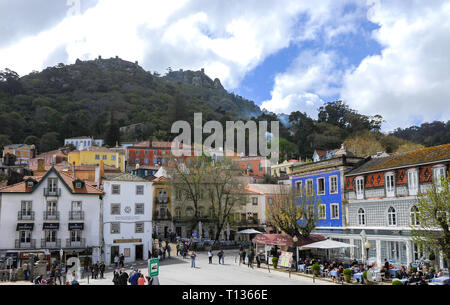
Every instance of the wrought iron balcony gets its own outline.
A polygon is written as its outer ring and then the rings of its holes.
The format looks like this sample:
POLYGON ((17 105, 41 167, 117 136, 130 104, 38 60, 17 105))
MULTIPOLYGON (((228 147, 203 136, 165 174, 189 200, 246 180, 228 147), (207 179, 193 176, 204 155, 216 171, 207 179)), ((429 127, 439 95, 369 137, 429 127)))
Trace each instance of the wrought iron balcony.
POLYGON ((57 239, 54 241, 48 241, 45 239, 41 239, 41 248, 61 248, 61 239, 57 239))
POLYGON ((44 210, 43 215, 44 220, 59 220, 59 211, 45 211, 44 210))
POLYGON ((69 220, 84 220, 84 211, 69 211, 69 220))
POLYGON ((19 239, 16 239, 15 242, 15 248, 18 249, 32 249, 36 248, 36 241, 35 239, 31 239, 27 242, 23 242, 19 239))
POLYGON ((85 238, 82 238, 78 241, 73 241, 70 239, 66 239, 66 247, 69 248, 85 248, 85 238))
POLYGON ((44 188, 44 196, 60 196, 61 194, 61 189, 59 188, 52 189, 46 188, 44 188))
POLYGON ((18 214, 18 220, 34 220, 35 216, 35 212, 33 211, 19 211, 18 214))

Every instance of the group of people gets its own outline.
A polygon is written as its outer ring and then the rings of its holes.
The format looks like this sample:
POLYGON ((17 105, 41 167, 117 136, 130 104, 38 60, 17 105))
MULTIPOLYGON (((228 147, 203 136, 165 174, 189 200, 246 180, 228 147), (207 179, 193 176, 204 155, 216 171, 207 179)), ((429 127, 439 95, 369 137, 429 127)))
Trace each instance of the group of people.
POLYGON ((106 266, 103 261, 102 262, 93 264, 90 266, 91 276, 92 279, 98 279, 99 274, 100 275, 100 279, 104 279, 104 274, 106 267, 106 266))
MULTIPOLYGON (((224 258, 225 254, 223 250, 222 249, 217 253, 218 259, 218 263, 220 264, 224 264, 224 258)), ((210 248, 208 252, 209 264, 212 264, 212 259, 214 255, 212 251, 212 248, 210 248)))
POLYGON ((152 278, 148 277, 149 276, 145 277, 141 270, 135 269, 130 272, 130 274, 127 273, 124 268, 119 269, 121 270, 114 270, 113 281, 114 285, 129 285, 127 284, 134 285, 151 285, 152 281, 152 278))
POLYGON ((171 256, 171 250, 172 250, 168 240, 164 241, 165 245, 163 247, 163 242, 162 240, 158 240, 159 247, 158 252, 158 257, 160 260, 164 260, 166 258, 166 254, 167 254, 167 258, 170 258, 171 256))
POLYGON ((260 268, 261 261, 259 255, 257 255, 253 247, 250 247, 248 251, 248 253, 243 246, 240 246, 239 253, 239 262, 245 264, 246 257, 247 259, 247 266, 253 268, 253 265, 256 258, 257 267, 260 268))
MULTIPOLYGON (((412 284, 421 285, 428 285, 428 282, 434 278, 438 278, 444 275, 441 269, 437 271, 433 268, 428 268, 422 264, 418 264, 417 267, 410 266, 407 271, 405 266, 401 266, 400 270, 395 273, 395 279, 406 279, 404 284, 408 285, 412 284)), ((385 261, 385 266, 381 267, 381 272, 389 273, 388 269, 390 266, 385 261)))
POLYGON ((124 266, 124 262, 125 258, 123 253, 121 253, 120 256, 116 254, 114 258, 114 263, 116 270, 118 267, 123 268, 124 266))

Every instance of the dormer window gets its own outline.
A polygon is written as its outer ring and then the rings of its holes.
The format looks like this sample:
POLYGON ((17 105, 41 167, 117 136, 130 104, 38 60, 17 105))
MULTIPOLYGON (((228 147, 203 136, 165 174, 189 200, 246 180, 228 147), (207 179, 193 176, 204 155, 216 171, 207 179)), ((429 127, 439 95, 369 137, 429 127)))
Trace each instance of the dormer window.
POLYGON ((33 188, 34 186, 37 182, 32 178, 28 178, 26 181, 26 187, 29 188, 33 188))
POLYGON ((387 197, 394 197, 395 195, 395 177, 393 173, 391 172, 385 175, 386 194, 387 197))
POLYGON ((78 179, 76 179, 73 183, 75 189, 81 189, 83 187, 84 183, 82 180, 78 179))
POLYGON ((34 185, 35 184, 31 181, 27 181, 27 186, 28 188, 32 188, 34 185))
POLYGON ((356 189, 356 193, 357 199, 363 199, 364 197, 364 177, 358 177, 355 179, 356 189))

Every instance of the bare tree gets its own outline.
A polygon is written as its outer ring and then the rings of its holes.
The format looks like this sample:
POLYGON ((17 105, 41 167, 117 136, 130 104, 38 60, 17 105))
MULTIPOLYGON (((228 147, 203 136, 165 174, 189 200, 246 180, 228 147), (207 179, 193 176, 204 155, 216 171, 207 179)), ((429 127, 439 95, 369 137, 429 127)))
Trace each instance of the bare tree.
POLYGON ((290 186, 280 185, 279 192, 273 198, 272 205, 269 205, 266 210, 266 216, 269 223, 279 230, 281 230, 292 236, 303 236, 307 238, 317 225, 318 218, 320 199, 316 194, 309 192, 308 193, 303 189, 295 190, 290 186))

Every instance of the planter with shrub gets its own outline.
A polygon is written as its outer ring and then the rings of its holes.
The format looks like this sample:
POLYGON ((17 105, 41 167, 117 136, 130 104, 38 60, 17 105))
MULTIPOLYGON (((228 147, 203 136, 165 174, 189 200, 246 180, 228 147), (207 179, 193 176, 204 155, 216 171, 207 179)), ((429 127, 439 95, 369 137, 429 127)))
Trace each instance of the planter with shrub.
POLYGON ((347 268, 343 270, 344 278, 346 283, 350 283, 351 281, 352 274, 352 270, 348 268, 347 268))
POLYGON ((320 272, 320 265, 316 264, 313 264, 312 266, 312 270, 315 276, 319 276, 320 272))
POLYGON ((399 280, 394 280, 392 283, 392 285, 403 285, 403 283, 399 280))
POLYGON ((366 271, 363 272, 362 276, 364 280, 364 283, 367 285, 371 285, 371 283, 368 279, 367 277, 368 273, 367 269, 366 271))
POLYGON ((273 257, 272 260, 272 262, 274 269, 277 269, 278 261, 278 257, 273 257))

